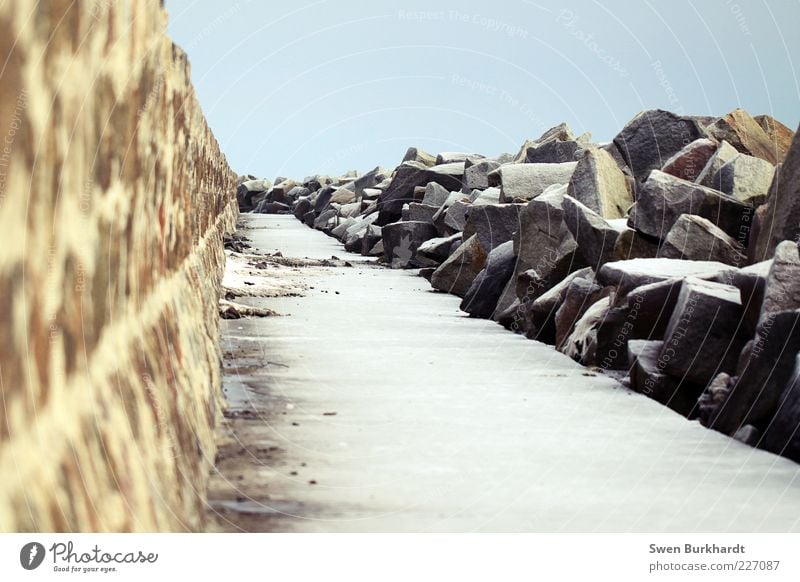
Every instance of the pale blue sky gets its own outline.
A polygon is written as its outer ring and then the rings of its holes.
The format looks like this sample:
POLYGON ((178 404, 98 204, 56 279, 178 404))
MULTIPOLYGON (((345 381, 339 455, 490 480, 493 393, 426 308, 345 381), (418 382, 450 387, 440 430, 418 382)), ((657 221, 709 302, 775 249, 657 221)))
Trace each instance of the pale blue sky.
POLYGON ((800 64, 792 60, 800 54, 800 2, 796 0, 642 0, 499 0, 494 2, 467 0, 297 0, 290 2, 247 0, 167 0, 172 38, 189 53, 195 84, 212 128, 236 171, 273 178, 279 174, 297 178, 316 173, 340 173, 350 169, 368 170, 376 165, 395 166, 412 144, 430 151, 468 151, 493 155, 505 151, 516 152, 524 140, 566 120, 576 132, 591 131, 597 140, 609 140, 640 109, 660 107, 689 114, 718 115, 740 106, 755 114, 770 113, 794 129, 800 120, 800 64))

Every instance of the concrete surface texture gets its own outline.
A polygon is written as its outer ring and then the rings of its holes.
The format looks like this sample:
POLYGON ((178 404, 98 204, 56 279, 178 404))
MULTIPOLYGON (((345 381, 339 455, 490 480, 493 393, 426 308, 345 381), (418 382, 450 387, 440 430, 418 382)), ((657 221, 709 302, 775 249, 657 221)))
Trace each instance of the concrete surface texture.
POLYGON ((283 316, 229 321, 223 325, 224 387, 230 407, 220 433, 220 452, 209 495, 210 530, 338 532, 406 531, 581 531, 787 532, 800 530, 800 465, 745 445, 686 420, 660 404, 620 387, 614 380, 580 366, 548 346, 512 334, 492 322, 468 318, 458 310, 459 298, 434 292, 414 271, 390 271, 343 252, 335 241, 287 216, 247 215, 245 231, 256 250, 296 257, 352 259, 353 267, 295 269, 288 275, 297 286, 299 296, 248 299, 249 303, 277 310, 283 316))

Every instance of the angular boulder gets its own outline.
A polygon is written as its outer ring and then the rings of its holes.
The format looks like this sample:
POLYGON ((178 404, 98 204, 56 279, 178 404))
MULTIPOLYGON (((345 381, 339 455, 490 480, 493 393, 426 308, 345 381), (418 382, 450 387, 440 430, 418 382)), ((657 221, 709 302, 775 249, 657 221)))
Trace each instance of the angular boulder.
POLYGON ((702 386, 680 379, 675 378, 664 373, 662 362, 659 357, 663 347, 664 341, 632 340, 628 342, 628 352, 630 371, 631 388, 635 391, 643 394, 672 409, 683 416, 688 418, 695 415, 698 404, 698 399, 703 390, 702 386))
POLYGON ((800 464, 800 353, 795 359, 791 375, 782 391, 776 411, 763 436, 762 445, 764 449, 789 458, 800 464))
POLYGON ((765 132, 776 149, 779 156, 779 162, 782 161, 789 149, 795 133, 789 128, 774 118, 768 115, 760 115, 753 118, 765 132))
POLYGON ((401 163, 410 162, 415 162, 423 165, 427 167, 432 167, 436 165, 437 156, 430 154, 419 148, 411 147, 407 151, 401 163))
POLYGON ((604 263, 615 261, 614 252, 621 230, 618 226, 612 225, 596 212, 570 196, 565 196, 562 205, 564 220, 578 246, 578 252, 586 263, 597 271, 604 263))
POLYGON ((426 241, 417 248, 417 253, 422 256, 440 263, 444 262, 450 255, 454 243, 462 241, 462 234, 458 233, 447 237, 437 237, 426 241))
POLYGON ((485 267, 474 280, 464 296, 460 309, 474 317, 488 319, 493 316, 499 299, 503 292, 515 269, 516 259, 513 250, 513 241, 509 240, 493 249, 488 255, 485 267))
POLYGON ((465 164, 464 183, 463 192, 470 193, 474 190, 484 190, 489 188, 489 174, 497 169, 501 166, 500 162, 490 159, 485 159, 472 163, 469 159, 465 164))
POLYGON ((683 180, 656 170, 651 173, 639 192, 628 221, 630 227, 649 236, 664 240, 679 217, 684 214, 700 216, 709 220, 741 244, 747 245, 754 208, 724 193, 683 180))
POLYGON ((432 288, 454 294, 463 298, 478 275, 484 268, 487 257, 487 253, 480 243, 477 235, 473 235, 459 246, 456 250, 433 274, 431 278, 432 288))
POLYGON ((476 234, 484 249, 490 251, 507 242, 513 240, 513 236, 520 228, 520 213, 525 206, 521 204, 480 204, 476 202, 467 209, 463 231, 465 240, 476 234))
POLYGON ((568 183, 577 165, 577 161, 559 164, 506 164, 489 174, 490 184, 494 186, 500 186, 502 195, 501 202, 512 202, 516 200, 530 200, 536 198, 551 186, 568 183))
POLYGON ((410 161, 404 163, 397 169, 390 185, 379 197, 378 202, 380 213, 377 225, 382 226, 398 220, 401 216, 402 208, 404 204, 417 201, 414 197, 415 187, 424 186, 431 182, 436 182, 443 187, 449 190, 461 190, 464 167, 463 163, 448 164, 440 166, 429 167, 419 162, 410 161))
POLYGON ((742 317, 742 307, 738 289, 729 285, 687 278, 683 283, 674 312, 667 328, 662 349, 659 357, 664 363, 664 371, 672 376, 705 386, 720 372, 730 373, 735 371, 740 352, 747 340, 740 325, 742 317))
POLYGON ((660 257, 698 261, 714 261, 738 267, 744 266, 747 262, 746 249, 740 244, 710 221, 699 216, 683 214, 678 219, 670 230, 660 250, 660 257))
POLYGON ((738 151, 727 142, 723 140, 719 145, 714 153, 709 159, 705 166, 694 181, 698 184, 712 188, 719 189, 714 183, 714 178, 721 167, 735 158, 740 155, 738 151))
POLYGON ((615 261, 656 258, 658 254, 660 241, 629 228, 625 228, 620 230, 613 252, 613 256, 615 261))
POLYGON ((713 187, 733 197, 742 202, 755 207, 765 202, 775 173, 775 167, 768 162, 756 157, 739 154, 719 169, 712 180, 713 187))
POLYGON ((764 211, 758 227, 758 235, 754 245, 750 252, 751 260, 756 261, 769 259, 779 243, 785 240, 800 241, 800 140, 796 135, 783 163, 776 172, 764 211))
POLYGON ((664 110, 648 110, 640 113, 630 121, 613 140, 637 182, 644 182, 652 170, 662 168, 669 159, 688 144, 706 135, 695 119, 680 116, 664 110))
POLYGON ((393 268, 412 268, 420 265, 415 260, 416 251, 422 243, 437 236, 437 231, 432 224, 425 222, 399 222, 383 226, 382 235, 384 246, 384 260, 393 268))
POLYGON ((722 117, 706 128, 708 134, 719 141, 725 140, 742 153, 760 158, 774 165, 780 160, 780 154, 777 147, 755 119, 742 109, 737 109, 722 117))
POLYGON ((662 258, 653 259, 633 259, 605 264, 598 272, 598 280, 605 286, 612 285, 617 287, 619 296, 625 296, 635 288, 654 283, 666 281, 672 279, 684 279, 688 277, 709 281, 727 283, 732 281, 738 269, 718 262, 702 261, 690 261, 662 258))
POLYGON ((553 140, 540 145, 535 145, 527 149, 525 163, 559 163, 572 162, 576 160, 576 152, 583 146, 574 140, 553 140))
POLYGON ((422 203, 431 206, 441 207, 450 196, 450 192, 445 188, 435 182, 431 182, 426 185, 422 203))
POLYGON ((695 181, 700 175, 710 159, 716 152, 718 147, 716 142, 707 138, 701 138, 689 144, 669 159, 664 165, 662 169, 663 172, 688 181, 695 181))
POLYGON ((569 182, 568 191, 569 195, 605 218, 612 219, 625 217, 629 208, 633 203, 633 192, 626 177, 611 156, 603 149, 589 149, 584 152, 577 164, 569 182))

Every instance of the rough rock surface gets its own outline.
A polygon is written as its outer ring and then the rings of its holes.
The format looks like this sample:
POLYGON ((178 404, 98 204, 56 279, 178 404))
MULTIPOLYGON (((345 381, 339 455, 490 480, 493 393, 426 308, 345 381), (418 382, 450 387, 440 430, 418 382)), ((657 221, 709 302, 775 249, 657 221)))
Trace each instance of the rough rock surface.
POLYGON ((626 177, 609 154, 601 149, 590 149, 585 151, 578 162, 569 182, 568 194, 603 217, 609 219, 613 219, 625 217, 629 208, 633 203, 633 195, 631 187, 626 177))
POLYGON ((505 164, 490 174, 490 181, 492 185, 499 185, 502 193, 501 202, 508 202, 529 200, 537 197, 553 185, 568 184, 577 165, 577 161, 559 164, 505 164))
POLYGON ((488 256, 485 267, 474 280, 464 297, 460 308, 474 317, 490 319, 496 310, 497 303, 513 273, 515 268, 516 258, 513 251, 513 242, 509 240, 493 249, 488 256))
POLYGON ((708 220, 699 216, 685 214, 680 216, 670 230, 661 248, 660 256, 667 258, 684 259, 695 261, 715 261, 739 267, 746 263, 746 249, 727 234, 708 220))
POLYGON ((644 181, 653 169, 661 169, 670 158, 688 144, 704 136, 700 127, 694 119, 679 116, 663 110, 649 110, 641 113, 631 120, 613 140, 638 183, 644 181))
POLYGON ((764 207, 763 218, 758 226, 758 236, 750 257, 754 262, 769 259, 777 246, 781 241, 788 240, 800 241, 800 139, 795 137, 783 163, 776 172, 767 203, 764 207))
POLYGON ((717 152, 718 147, 716 142, 707 138, 701 138, 689 144, 669 159, 661 170, 666 173, 688 181, 695 181, 700 175, 713 155, 717 152))
POLYGON ((642 187, 629 217, 629 226, 653 238, 664 239, 678 218, 683 214, 700 216, 711 221, 741 244, 747 244, 753 212, 753 208, 724 193, 683 180, 659 171, 653 171, 642 187))
POLYGON ((705 385, 720 372, 731 373, 735 370, 739 354, 746 341, 740 326, 742 311, 739 289, 728 285, 689 278, 684 281, 673 315, 666 331, 660 358, 667 373, 674 377, 705 385))
POLYGON ((740 152, 760 158, 774 165, 780 160, 780 153, 776 145, 754 118, 742 109, 737 109, 721 118, 707 128, 707 133, 719 141, 725 140, 740 152))
POLYGON ((476 234, 462 243, 455 252, 434 272, 431 281, 432 286, 436 289, 464 297, 475 279, 483 269, 487 258, 487 252, 481 245, 476 234))
POLYGON ((407 268, 419 265, 415 260, 417 250, 421 244, 436 237, 437 231, 431 223, 418 221, 408 221, 393 223, 382 227, 382 234, 384 245, 384 259, 393 268, 407 268))

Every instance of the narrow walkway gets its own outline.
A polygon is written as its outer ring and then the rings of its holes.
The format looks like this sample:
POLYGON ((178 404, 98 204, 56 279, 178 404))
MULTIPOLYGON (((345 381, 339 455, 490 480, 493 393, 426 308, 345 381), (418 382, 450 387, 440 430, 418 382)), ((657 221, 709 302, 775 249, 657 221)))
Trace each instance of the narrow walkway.
POLYGON ((512 334, 492 322, 470 319, 458 310, 459 298, 432 292, 427 282, 409 271, 393 271, 360 263, 362 258, 347 254, 335 241, 289 217, 245 216, 254 249, 265 252, 281 251, 285 257, 340 258, 353 261, 354 267, 295 269, 289 276, 306 289, 301 296, 251 299, 249 303, 278 311, 283 317, 223 321, 224 385, 231 406, 220 434, 220 452, 209 495, 210 530, 249 531, 725 531, 800 531, 800 465, 753 449, 687 421, 657 403, 621 388, 611 379, 591 373, 549 347, 512 334))

